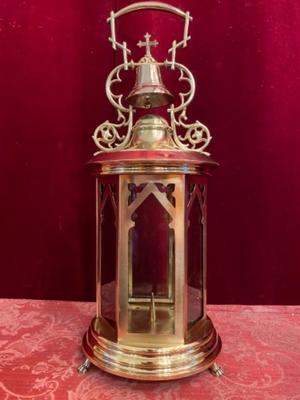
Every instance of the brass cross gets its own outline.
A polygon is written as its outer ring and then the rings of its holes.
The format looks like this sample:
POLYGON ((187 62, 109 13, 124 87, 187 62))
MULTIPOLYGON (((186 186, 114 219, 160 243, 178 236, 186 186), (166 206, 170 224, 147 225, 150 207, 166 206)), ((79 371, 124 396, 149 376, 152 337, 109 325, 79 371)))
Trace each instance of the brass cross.
POLYGON ((150 41, 151 36, 148 32, 143 36, 145 37, 145 41, 143 42, 140 40, 137 44, 137 46, 141 48, 142 47, 146 47, 146 56, 151 56, 150 50, 151 46, 157 47, 156 46, 160 43, 156 40, 152 41, 150 41))

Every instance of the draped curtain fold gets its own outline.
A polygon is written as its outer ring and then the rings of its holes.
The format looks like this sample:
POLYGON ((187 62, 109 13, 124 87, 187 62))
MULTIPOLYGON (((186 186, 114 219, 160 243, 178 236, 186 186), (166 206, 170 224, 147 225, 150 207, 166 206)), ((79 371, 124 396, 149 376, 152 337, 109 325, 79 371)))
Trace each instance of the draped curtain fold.
MULTIPOLYGON (((178 61, 187 65, 196 78, 197 92, 188 114, 191 121, 198 119, 210 128, 213 138, 209 150, 221 166, 210 179, 208 190, 208 302, 221 303, 287 304, 299 303, 300 227, 300 191, 299 180, 300 160, 299 101, 300 89, 300 0, 267 1, 257 0, 169 0, 171 4, 191 13, 194 19, 191 25, 191 40, 187 48, 178 51, 178 61)), ((2 0, 0 6, 0 115, 1 133, 0 156, 1 192, 0 223, 1 263, 0 296, 90 300, 94 298, 94 184, 84 164, 96 149, 90 137, 96 126, 106 119, 114 119, 115 115, 106 98, 104 89, 106 76, 121 59, 110 47, 108 40, 109 30, 106 20, 111 10, 119 9, 133 1, 89 0, 49 0, 41 1, 2 0)), ((181 21, 169 15, 150 11, 121 18, 117 33, 134 47, 147 31, 161 43, 152 52, 157 59, 164 60, 173 38, 181 38, 181 21)), ((173 88, 174 78, 165 77, 173 88)), ((124 87, 131 88, 133 82, 128 81, 124 87)))

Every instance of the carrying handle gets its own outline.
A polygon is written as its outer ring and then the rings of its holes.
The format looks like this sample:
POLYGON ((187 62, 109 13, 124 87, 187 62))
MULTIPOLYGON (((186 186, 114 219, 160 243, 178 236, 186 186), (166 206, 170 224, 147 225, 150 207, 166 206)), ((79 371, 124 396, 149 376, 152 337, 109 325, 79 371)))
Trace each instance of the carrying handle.
MULTIPOLYGON (((165 3, 153 1, 146 1, 148 2, 143 1, 145 2, 140 2, 132 4, 123 8, 114 14, 115 18, 117 18, 123 15, 133 12, 146 9, 150 9, 168 12, 172 13, 181 17, 186 18, 186 13, 176 7, 173 6, 165 3)), ((192 16, 189 16, 189 19, 192 20, 192 16)), ((109 23, 110 18, 106 19, 109 23)))
POLYGON ((122 43, 117 40, 116 33, 116 19, 124 15, 142 10, 157 10, 172 13, 184 19, 185 20, 183 32, 183 36, 182 40, 178 42, 175 39, 172 43, 172 47, 168 51, 171 55, 172 58, 170 62, 172 63, 172 70, 176 59, 176 50, 179 48, 186 47, 188 41, 192 38, 188 35, 189 23, 192 19, 189 12, 184 12, 176 7, 165 3, 153 1, 146 2, 144 1, 142 2, 137 2, 123 8, 116 12, 111 11, 110 16, 107 20, 108 23, 110 23, 111 31, 111 35, 108 40, 111 42, 114 50, 121 49, 123 52, 123 60, 125 65, 128 64, 128 57, 131 53, 131 50, 127 46, 127 44, 124 40, 122 43))

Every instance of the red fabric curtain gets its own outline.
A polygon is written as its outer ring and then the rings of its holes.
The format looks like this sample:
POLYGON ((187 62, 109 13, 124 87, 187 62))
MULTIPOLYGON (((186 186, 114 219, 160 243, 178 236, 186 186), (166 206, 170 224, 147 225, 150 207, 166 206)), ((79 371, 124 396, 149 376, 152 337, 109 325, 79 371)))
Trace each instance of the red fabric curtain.
MULTIPOLYGON (((90 136, 98 124, 114 115, 104 93, 105 77, 120 59, 112 50, 108 41, 109 31, 106 19, 112 9, 118 9, 133 1, 89 0, 52 0, 38 1, 2 0, 0 6, 0 86, 1 159, 0 256, 1 267, 0 296, 6 297, 54 298, 59 299, 94 299, 94 182, 84 165, 96 149, 90 136)), ((213 139, 210 149, 213 156, 222 165, 209 182, 208 243, 208 294, 210 303, 299 303, 300 231, 300 188, 299 184, 300 156, 299 108, 300 64, 300 0, 271 1, 172 0, 168 1, 184 10, 189 10, 194 18, 191 27, 192 39, 187 48, 178 51, 178 60, 188 66, 196 77, 197 93, 189 112, 191 120, 199 119, 211 129, 213 139)), ((134 45, 148 30, 161 45, 152 52, 159 59, 163 59, 173 37, 179 35, 180 23, 168 14, 149 12, 140 17, 136 14, 122 19, 118 33, 134 45)))

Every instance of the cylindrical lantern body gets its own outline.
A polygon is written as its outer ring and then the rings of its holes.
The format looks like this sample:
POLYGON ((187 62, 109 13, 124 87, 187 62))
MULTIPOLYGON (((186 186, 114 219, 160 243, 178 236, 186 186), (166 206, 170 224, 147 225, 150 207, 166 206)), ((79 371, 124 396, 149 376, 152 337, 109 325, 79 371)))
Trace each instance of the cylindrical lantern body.
POLYGON ((90 162, 96 178, 96 280, 97 308, 96 315, 83 339, 83 349, 88 359, 79 368, 80 372, 85 372, 91 363, 108 372, 125 377, 146 380, 166 380, 188 376, 209 368, 214 375, 221 376, 224 370, 214 362, 221 349, 221 341, 211 321, 206 313, 206 269, 207 179, 216 164, 205 151, 211 140, 209 129, 198 120, 191 122, 187 115, 187 109, 195 94, 195 80, 190 70, 184 65, 176 61, 177 50, 186 47, 190 39, 189 24, 192 20, 191 15, 171 5, 158 2, 147 1, 131 4, 115 12, 111 12, 108 19, 111 29, 110 41, 114 50, 122 50, 123 62, 115 67, 108 75, 105 87, 107 98, 116 111, 116 121, 105 120, 94 130, 93 139, 98 150, 90 162), (144 56, 135 62, 126 41, 119 39, 116 21, 127 14, 146 9, 170 13, 183 20, 181 38, 173 40, 163 61, 156 61, 150 50, 158 45, 158 41, 147 32, 137 45, 145 50, 144 56), (160 72, 162 68, 169 70, 186 87, 174 97, 163 83, 160 72), (127 97, 116 88, 132 67, 136 72, 136 83, 127 97), (157 113, 142 114, 137 118, 136 108, 152 109, 166 105, 167 120, 157 113))
POLYGON ((96 175, 97 298, 97 314, 84 338, 83 345, 87 357, 100 368, 121 376, 147 380, 172 379, 190 375, 210 367, 221 349, 221 341, 206 313, 206 220, 207 198, 207 175, 216 164, 210 157, 193 152, 141 150, 100 154, 90 161, 96 175))

